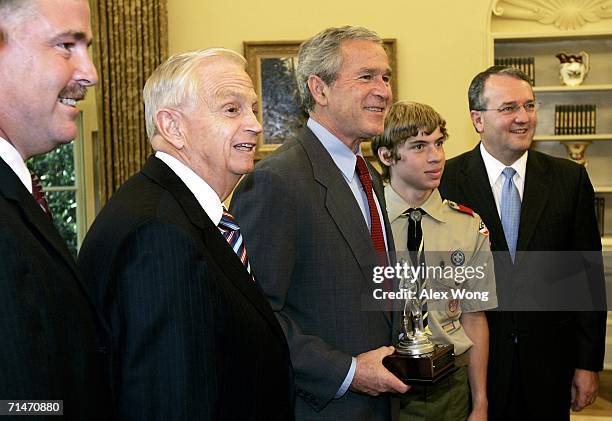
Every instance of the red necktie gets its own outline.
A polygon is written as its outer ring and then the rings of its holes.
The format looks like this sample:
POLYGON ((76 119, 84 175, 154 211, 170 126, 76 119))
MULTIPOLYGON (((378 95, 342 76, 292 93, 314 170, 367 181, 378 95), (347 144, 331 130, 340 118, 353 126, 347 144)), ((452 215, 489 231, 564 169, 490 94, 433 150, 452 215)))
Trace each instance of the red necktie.
POLYGON ((52 215, 48 203, 45 198, 45 197, 40 180, 35 173, 31 173, 32 187, 32 194, 36 201, 41 207, 46 214, 52 219, 52 215))
POLYGON ((357 155, 356 166, 357 173, 366 195, 370 213, 371 226, 370 232, 373 245, 376 252, 379 265, 387 265, 386 248, 380 217, 378 211, 374 198, 372 180, 366 165, 365 161, 362 156, 357 155))

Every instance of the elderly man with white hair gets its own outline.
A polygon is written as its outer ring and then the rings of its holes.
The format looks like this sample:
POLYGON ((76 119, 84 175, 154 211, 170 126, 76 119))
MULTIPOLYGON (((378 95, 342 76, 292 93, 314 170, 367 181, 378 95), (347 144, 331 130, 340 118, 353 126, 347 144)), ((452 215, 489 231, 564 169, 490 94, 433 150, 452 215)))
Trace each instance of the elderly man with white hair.
POLYGON ((252 170, 257 135, 262 129, 255 115, 257 100, 251 80, 245 71, 245 60, 238 54, 226 49, 212 49, 176 55, 156 69, 145 85, 144 96, 148 135, 155 153, 140 171, 123 185, 100 213, 85 240, 79 258, 79 264, 95 294, 97 304, 112 332, 111 356, 115 404, 119 420, 289 420, 293 418, 292 374, 288 350, 283 333, 250 268, 248 260, 248 244, 244 243, 238 224, 222 204, 242 175, 252 170))

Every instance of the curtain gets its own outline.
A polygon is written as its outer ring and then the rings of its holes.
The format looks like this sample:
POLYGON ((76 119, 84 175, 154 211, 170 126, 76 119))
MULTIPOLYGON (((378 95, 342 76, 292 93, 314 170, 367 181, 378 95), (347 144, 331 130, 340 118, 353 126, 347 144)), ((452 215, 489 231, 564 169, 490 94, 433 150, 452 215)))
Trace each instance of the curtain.
POLYGON ((99 162, 93 164, 99 166, 99 193, 100 205, 104 204, 123 182, 142 167, 151 150, 146 133, 142 92, 146 79, 158 65, 166 59, 168 52, 166 0, 90 0, 92 15, 92 28, 94 40, 94 59, 99 75, 99 83, 96 89, 97 97, 99 162))

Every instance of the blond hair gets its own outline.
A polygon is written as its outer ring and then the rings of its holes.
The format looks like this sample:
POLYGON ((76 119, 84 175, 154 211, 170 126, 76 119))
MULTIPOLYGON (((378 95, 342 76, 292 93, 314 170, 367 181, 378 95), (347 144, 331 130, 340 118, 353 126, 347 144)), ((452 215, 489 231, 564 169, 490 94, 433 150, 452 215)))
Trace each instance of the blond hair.
POLYGON ((382 162, 378 154, 378 150, 382 147, 386 148, 387 152, 385 158, 395 163, 398 159, 398 148, 409 138, 416 136, 421 132, 429 135, 439 128, 442 135, 445 140, 449 137, 446 128, 446 122, 444 118, 430 106, 425 104, 407 101, 401 101, 392 105, 385 119, 384 126, 384 133, 373 138, 371 143, 373 153, 381 165, 384 180, 389 182, 390 176, 388 166, 382 162))

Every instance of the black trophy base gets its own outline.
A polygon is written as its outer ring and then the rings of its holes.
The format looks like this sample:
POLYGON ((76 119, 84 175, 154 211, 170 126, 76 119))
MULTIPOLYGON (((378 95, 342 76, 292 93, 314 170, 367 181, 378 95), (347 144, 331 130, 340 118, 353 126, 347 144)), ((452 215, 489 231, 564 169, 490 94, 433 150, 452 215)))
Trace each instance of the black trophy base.
POLYGON ((455 371, 454 356, 454 345, 436 344, 433 352, 416 356, 399 354, 397 351, 393 354, 384 358, 383 363, 384 366, 406 384, 433 384, 455 371))

